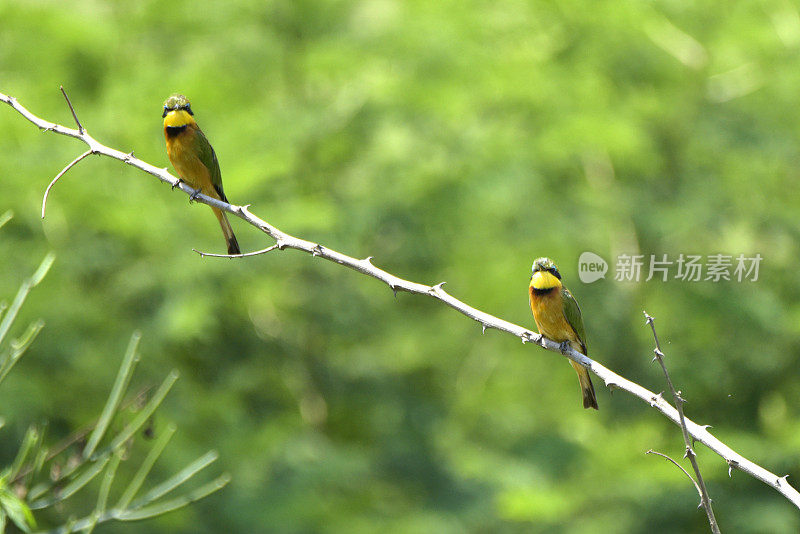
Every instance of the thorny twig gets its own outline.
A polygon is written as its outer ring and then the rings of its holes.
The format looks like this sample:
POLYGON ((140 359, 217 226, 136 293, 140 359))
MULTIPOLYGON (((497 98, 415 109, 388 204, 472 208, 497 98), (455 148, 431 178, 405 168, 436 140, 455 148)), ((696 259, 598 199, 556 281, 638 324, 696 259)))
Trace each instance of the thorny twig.
POLYGON ((644 454, 654 454, 660 456, 664 458, 673 464, 681 470, 689 479, 693 484, 698 492, 698 496, 702 497, 702 492, 698 484, 687 470, 671 457, 663 453, 650 449, 644 454))
POLYGON ((700 493, 701 500, 700 505, 706 512, 711 529, 714 534, 721 534, 716 520, 708 493, 697 462, 696 455, 692 447, 692 440, 689 432, 687 428, 683 407, 685 400, 681 397, 681 393, 675 389, 664 362, 664 355, 661 349, 654 324, 654 318, 645 312, 646 323, 651 327, 655 343, 654 356, 653 360, 659 363, 665 376, 665 378, 673 398, 679 417, 679 425, 682 431, 685 444, 685 457, 689 459, 696 476, 696 486, 700 493))
POLYGON ((92 150, 88 150, 76 158, 66 166, 56 176, 49 184, 46 189, 43 197, 41 217, 44 219, 45 215, 47 201, 50 191, 55 184, 66 172, 83 159, 88 156, 92 154, 92 150))
MULTIPOLYGON (((560 344, 548 339, 528 329, 504 320, 472 307, 450 295, 442 288, 442 284, 427 285, 406 280, 374 266, 371 256, 361 259, 351 257, 313 242, 291 236, 251 213, 248 207, 230 204, 198 193, 195 201, 215 207, 238 217, 275 240, 279 250, 294 249, 344 266, 383 282, 395 293, 402 291, 419 295, 426 295, 440 301, 480 324, 483 330, 494 329, 506 332, 520 338, 523 343, 533 343, 547 350, 560 354, 582 365, 601 378, 609 389, 621 389, 640 399, 654 408, 676 424, 680 425, 680 416, 676 409, 657 394, 615 373, 601 364, 570 348, 562 352, 560 344)), ((126 153, 103 145, 90 136, 83 128, 76 130, 41 119, 32 113, 14 98, 0 92, 0 101, 7 104, 40 129, 75 138, 87 144, 92 152, 116 159, 152 175, 164 182, 179 188, 188 195, 194 195, 196 191, 169 173, 165 167, 157 167, 134 157, 132 153, 126 153)), ((787 480, 785 476, 780 477, 736 452, 709 432, 708 427, 684 418, 686 430, 697 441, 701 442, 725 460, 731 470, 737 468, 775 489, 800 509, 800 494, 787 480)))

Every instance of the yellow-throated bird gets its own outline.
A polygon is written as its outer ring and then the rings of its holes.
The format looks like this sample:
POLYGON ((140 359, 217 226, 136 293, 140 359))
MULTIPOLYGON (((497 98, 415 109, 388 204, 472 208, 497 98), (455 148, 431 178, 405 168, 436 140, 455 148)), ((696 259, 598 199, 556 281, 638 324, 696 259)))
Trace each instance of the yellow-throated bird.
MULTIPOLYGON (((567 343, 575 350, 587 355, 585 331, 580 309, 576 300, 561 281, 561 276, 554 262, 548 258, 539 258, 534 261, 532 268, 532 275, 529 287, 529 295, 532 312, 540 334, 558 343, 567 343)), ((598 408, 595 392, 587 369, 570 359, 570 362, 577 373, 582 391, 584 408, 598 408)))
MULTIPOLYGON (((162 116, 168 157, 182 181, 206 196, 228 202, 223 190, 220 168, 216 155, 211 145, 194 119, 190 103, 184 95, 174 94, 165 101, 162 116)), ((225 213, 217 208, 211 207, 219 222, 227 244, 228 254, 241 254, 238 243, 225 213)))

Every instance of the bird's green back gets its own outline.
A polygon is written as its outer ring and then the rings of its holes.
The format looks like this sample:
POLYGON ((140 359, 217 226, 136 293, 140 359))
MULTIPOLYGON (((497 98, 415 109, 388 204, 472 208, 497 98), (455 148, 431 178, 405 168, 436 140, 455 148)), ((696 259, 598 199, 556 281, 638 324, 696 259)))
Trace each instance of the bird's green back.
POLYGON ((212 183, 217 192, 220 196, 222 200, 227 201, 223 191, 220 167, 214 150, 210 143, 198 126, 195 137, 194 144, 199 158, 203 164, 209 171, 212 183))
POLYGON ((587 354, 586 345, 586 339, 584 326, 580 309, 578 303, 569 291, 569 290, 562 286, 561 292, 563 312, 568 322, 578 336, 583 349, 582 353, 587 354))

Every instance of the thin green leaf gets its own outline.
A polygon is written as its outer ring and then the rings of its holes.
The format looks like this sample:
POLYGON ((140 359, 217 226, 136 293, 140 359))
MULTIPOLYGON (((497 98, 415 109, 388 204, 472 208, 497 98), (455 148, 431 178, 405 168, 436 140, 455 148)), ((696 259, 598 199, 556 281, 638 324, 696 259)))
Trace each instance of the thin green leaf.
POLYGON ((28 500, 32 502, 36 500, 43 495, 50 489, 52 485, 48 483, 38 483, 30 489, 27 496, 28 500))
POLYGON ((80 519, 73 516, 69 520, 59 527, 40 534, 69 534, 75 532, 90 532, 97 525, 115 518, 114 510, 110 510, 98 516, 95 512, 94 512, 80 519))
POLYGON ((89 517, 84 520, 85 526, 79 528, 75 528, 74 532, 75 531, 82 532, 85 534, 90 534, 94 529, 100 521, 100 515, 99 517, 95 511, 89 517))
POLYGON ((28 427, 28 429, 10 470, 9 478, 14 479, 22 468, 29 455, 39 440, 39 431, 34 426, 28 427))
POLYGON ((55 496, 35 501, 30 504, 31 509, 39 509, 44 508, 65 500, 85 486, 101 472, 110 459, 109 456, 105 456, 92 464, 73 481, 67 485, 59 492, 55 496))
POLYGON ((122 451, 119 451, 114 454, 104 475, 100 490, 99 490, 96 508, 97 513, 99 514, 105 511, 110 490, 112 484, 122 457, 122 451))
POLYGON ((8 356, 4 357, 0 369, 0 382, 2 382, 8 373, 29 347, 35 339, 38 334, 44 326, 44 322, 40 320, 31 324, 21 338, 11 343, 11 350, 8 356))
POLYGON ((4 301, 3 301, 1 302, 0 303, 0 319, 2 319, 4 313, 7 309, 8 308, 8 304, 4 301))
POLYGON ((185 495, 160 503, 151 505, 128 511, 121 512, 115 517, 121 521, 134 521, 146 519, 158 516, 176 510, 201 499, 219 490, 229 483, 231 479, 230 475, 224 474, 213 481, 185 495))
POLYGON ((172 370, 159 388, 145 406, 129 424, 114 438, 109 446, 109 450, 114 450, 122 445, 146 423, 163 400, 179 376, 178 371, 172 370))
POLYGON ((30 279, 31 287, 37 286, 44 278, 48 272, 55 260, 55 255, 52 251, 45 256, 38 268, 35 272, 30 279))
POLYGON ((138 360, 137 353, 137 348, 141 335, 138 331, 133 333, 111 392, 98 421, 87 442, 87 444, 83 452, 83 458, 89 458, 94 453, 98 444, 102 438, 110 423, 128 384, 135 365, 138 360))
POLYGON ((170 424, 160 435, 123 493, 115 507, 121 510, 125 510, 138 492, 147 476, 158 458, 176 430, 175 424, 170 424))
MULTIPOLYGON (((49 451, 47 447, 41 447, 38 451, 31 470, 26 475, 27 481, 33 480, 41 471, 47 459, 49 451)), ((29 499, 32 501, 33 497, 29 491, 29 499)))
POLYGON ((1 215, 0 216, 0 228, 13 218, 13 211, 9 210, 8 210, 1 215))
POLYGON ((35 322, 30 324, 24 334, 11 344, 13 350, 18 351, 25 351, 33 341, 43 327, 45 322, 40 319, 35 322))
POLYGON ((3 341, 9 330, 27 296, 31 289, 41 282, 44 277, 51 266, 55 258, 54 254, 48 253, 45 257, 36 271, 29 279, 23 281, 14 300, 0 323, 0 342, 3 341))
POLYGON ((21 530, 25 532, 30 532, 30 527, 35 526, 35 521, 30 509, 23 501, 12 492, 5 487, 0 490, 0 506, 5 515, 21 530))
POLYGON ((218 453, 212 450, 197 459, 164 482, 156 486, 141 498, 136 501, 132 507, 133 509, 137 509, 154 501, 173 490, 184 483, 200 471, 215 461, 218 457, 218 453))
POLYGON ((100 518, 106 513, 106 509, 109 492, 122 457, 122 451, 119 450, 114 453, 108 466, 105 471, 99 492, 95 509, 89 518, 89 521, 85 527, 80 530, 87 534, 90 534, 98 523, 100 518))

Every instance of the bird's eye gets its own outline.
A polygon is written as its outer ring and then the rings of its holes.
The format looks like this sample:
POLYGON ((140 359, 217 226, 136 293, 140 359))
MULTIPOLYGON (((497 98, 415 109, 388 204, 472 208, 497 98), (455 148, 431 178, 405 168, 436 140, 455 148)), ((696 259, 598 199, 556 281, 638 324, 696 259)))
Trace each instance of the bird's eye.
POLYGON ((186 111, 191 115, 193 116, 193 113, 191 109, 190 104, 187 104, 185 107, 186 111))
POLYGON ((166 117, 166 116, 168 112, 168 107, 166 106, 164 106, 164 110, 162 114, 162 118, 166 117))

